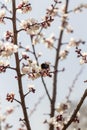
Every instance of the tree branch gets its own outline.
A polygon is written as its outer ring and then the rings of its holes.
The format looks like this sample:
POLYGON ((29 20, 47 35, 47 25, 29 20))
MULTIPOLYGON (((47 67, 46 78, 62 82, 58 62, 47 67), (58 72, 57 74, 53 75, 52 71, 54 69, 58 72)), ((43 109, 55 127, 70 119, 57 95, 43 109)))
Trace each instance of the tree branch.
MULTIPOLYGON (((57 81, 58 73, 55 73, 53 79, 53 89, 52 96, 51 109, 50 117, 53 117, 55 113, 54 109, 55 109, 56 98, 57 92, 57 81)), ((56 55, 55 60, 54 70, 58 70, 59 58, 59 54, 61 47, 62 41, 64 30, 60 30, 59 36, 58 43, 56 51, 56 55)), ((64 12, 66 15, 68 8, 69 0, 66 0, 65 7, 65 12, 64 12)), ((62 21, 61 26, 64 27, 65 21, 66 19, 62 21)), ((53 124, 52 126, 51 124, 49 130, 53 130, 54 128, 53 124)))
MULTIPOLYGON (((21 102, 22 109, 24 116, 26 126, 27 130, 31 130, 30 123, 28 117, 27 111, 26 108, 26 104, 25 103, 23 91, 22 81, 21 77, 22 79, 21 75, 20 68, 19 56, 18 53, 15 53, 16 68, 18 83, 19 91, 21 102)), ((13 0, 12 2, 12 6, 13 18, 12 16, 13 28, 14 40, 14 44, 18 45, 17 44, 17 35, 16 22, 16 0, 13 0)))
POLYGON ((66 130, 70 125, 73 121, 73 120, 76 116, 77 113, 80 109, 87 95, 87 89, 86 89, 82 97, 77 106, 72 115, 70 119, 67 123, 68 124, 65 124, 62 130, 66 130))
MULTIPOLYGON (((46 93, 49 100, 51 103, 51 98, 49 93, 45 82, 42 76, 41 78, 42 82, 46 93)), ((32 45, 33 53, 38 65, 39 65, 39 63, 38 59, 36 55, 35 47, 36 46, 32 45)), ((31 38, 31 43, 32 41, 32 36, 31 38)), ((41 29, 41 31, 42 31, 42 30, 41 29)))

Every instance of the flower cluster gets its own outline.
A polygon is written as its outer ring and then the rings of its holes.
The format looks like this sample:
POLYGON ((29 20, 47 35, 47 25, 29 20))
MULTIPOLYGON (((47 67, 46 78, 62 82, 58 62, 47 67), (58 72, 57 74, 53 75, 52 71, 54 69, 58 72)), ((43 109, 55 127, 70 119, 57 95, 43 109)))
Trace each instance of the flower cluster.
POLYGON ((70 41, 67 46, 68 50, 70 47, 76 47, 80 45, 81 44, 85 44, 85 41, 81 40, 82 39, 76 40, 73 38, 71 38, 70 41))
POLYGON ((5 10, 0 10, 0 23, 5 23, 4 20, 5 14, 6 14, 5 10))
POLYGON ((38 78, 42 76, 45 77, 46 76, 51 77, 51 75, 50 68, 48 63, 42 63, 41 65, 37 65, 37 62, 32 60, 29 59, 31 58, 27 58, 27 60, 26 58, 27 64, 25 64, 23 63, 21 70, 23 75, 27 74, 29 76, 27 77, 33 80, 38 78))
POLYGON ((35 90, 34 85, 29 85, 29 92, 35 93, 35 90))
POLYGON ((64 51, 60 51, 59 58, 62 60, 66 58, 69 52, 66 50, 62 50, 64 51))
POLYGON ((5 35, 4 33, 5 40, 10 42, 13 43, 13 32, 11 31, 6 31, 5 35))
POLYGON ((4 57, 8 57, 17 52, 18 50, 18 46, 8 42, 4 43, 0 42, 0 56, 4 57))
POLYGON ((32 38, 32 44, 35 45, 38 43, 40 43, 44 41, 44 39, 43 41, 44 37, 43 33, 38 33, 38 35, 34 35, 32 38))
POLYGON ((75 13, 80 12, 84 11, 81 9, 86 8, 87 8, 87 4, 80 4, 79 6, 74 9, 74 11, 75 13))
POLYGON ((6 120, 6 116, 5 115, 0 113, 0 122, 4 122, 6 120))
POLYGON ((8 93, 6 97, 6 100, 12 102, 13 102, 15 94, 13 93, 8 94, 10 93, 8 93))
POLYGON ((53 16, 45 16, 42 21, 41 24, 42 28, 48 29, 46 28, 50 27, 51 23, 55 20, 51 17, 53 16))
MULTIPOLYGON (((30 77, 30 75, 34 75, 34 76, 39 73, 41 69, 40 66, 37 65, 36 61, 33 61, 29 59, 27 59, 27 64, 25 64, 27 65, 23 64, 22 69, 22 73, 24 74, 28 74, 30 77)), ((38 74, 36 77, 39 76, 38 74)))
POLYGON ((0 60, 0 73, 5 72, 7 67, 9 66, 9 62, 5 60, 4 62, 4 60, 0 60))
POLYGON ((19 12, 20 11, 22 13, 26 13, 31 11, 32 10, 31 3, 30 5, 29 0, 22 0, 22 1, 18 6, 17 8, 19 12))
POLYGON ((77 54, 78 59, 80 57, 81 57, 80 61, 80 65, 81 64, 87 63, 87 52, 82 52, 84 53, 80 52, 83 50, 79 49, 77 48, 79 47, 76 47, 76 51, 75 51, 77 54))
POLYGON ((46 39, 43 33, 41 33, 37 35, 32 37, 32 44, 36 45, 38 43, 44 43, 48 49, 50 49, 54 48, 54 44, 56 40, 55 36, 53 35, 55 34, 52 34, 48 37, 46 39))
POLYGON ((53 3, 48 9, 47 7, 46 14, 46 15, 43 19, 42 24, 41 22, 42 28, 46 28, 45 29, 49 27, 54 20, 54 17, 57 16, 58 12, 58 7, 56 7, 58 3, 60 3, 62 2, 54 1, 54 5, 53 3))
POLYGON ((58 7, 54 7, 53 3, 51 6, 51 7, 48 8, 46 13, 49 17, 50 15, 54 17, 55 16, 57 16, 58 12, 58 7))
POLYGON ((23 75, 24 74, 28 74, 29 78, 34 79, 38 78, 40 76, 39 71, 40 73, 40 69, 39 65, 38 67, 36 63, 32 62, 32 64, 29 60, 29 64, 25 65, 23 63, 22 70, 23 75))
MULTIPOLYGON (((60 51, 60 53, 59 53, 59 57, 61 60, 65 59, 69 53, 69 50, 71 47, 75 47, 78 48, 78 47, 80 44, 85 44, 85 41, 84 41, 80 39, 79 40, 75 40, 74 38, 72 38, 70 40, 69 43, 67 42, 65 43, 64 44, 67 44, 65 49, 60 51)), ((78 52, 80 54, 80 52, 81 50, 76 49, 76 52, 78 52)), ((79 58, 81 55, 78 55, 79 58)), ((82 54, 85 55, 85 54, 82 54)), ((84 57, 84 56, 81 56, 84 57)), ((63 43, 62 43, 63 44, 63 43)), ((84 59, 84 58, 83 59, 84 59)))
POLYGON ((61 27, 60 25, 59 28, 60 30, 64 30, 65 28, 67 34, 68 33, 73 33, 73 29, 71 25, 69 23, 67 19, 68 16, 67 15, 66 13, 63 17, 62 15, 62 19, 61 17, 62 21, 64 21, 64 23, 61 27))
POLYGON ((70 107, 69 103, 60 103, 55 110, 60 113, 62 114, 63 113, 67 111, 70 107))
POLYGON ((67 33, 73 33, 73 29, 68 20, 68 13, 66 13, 65 9, 66 11, 66 7, 65 4, 61 6, 58 11, 58 16, 60 17, 63 24, 60 26, 59 27, 60 30, 64 30, 65 29, 67 33))
POLYGON ((55 38, 54 34, 52 34, 47 38, 43 38, 43 42, 46 44, 47 48, 51 48, 49 49, 53 48, 54 42, 55 42, 55 38))
POLYGON ((40 24, 39 26, 38 21, 33 18, 30 19, 21 21, 21 24, 20 22, 21 29, 24 29, 28 34, 33 35, 37 34, 40 28, 40 24))
MULTIPOLYGON (((48 123, 48 124, 52 124, 56 129, 57 130, 62 130, 64 126, 65 123, 66 125, 70 118, 69 107, 70 109, 70 104, 68 103, 60 103, 62 104, 58 104, 60 105, 56 108, 57 114, 56 116, 52 117, 47 121, 44 121, 48 123)), ((73 120, 73 126, 71 126, 75 128, 74 129, 79 127, 77 126, 79 122, 79 115, 80 117, 79 113, 78 113, 73 120)))

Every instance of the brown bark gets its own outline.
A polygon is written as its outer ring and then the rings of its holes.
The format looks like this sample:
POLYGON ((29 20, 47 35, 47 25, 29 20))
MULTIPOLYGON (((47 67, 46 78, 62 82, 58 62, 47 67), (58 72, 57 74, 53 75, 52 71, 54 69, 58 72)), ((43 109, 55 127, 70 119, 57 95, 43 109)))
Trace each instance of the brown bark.
MULTIPOLYGON (((50 117, 53 117, 55 113, 55 107, 57 92, 57 88, 58 82, 57 84, 58 77, 58 73, 55 73, 53 79, 53 88, 52 97, 51 108, 50 117)), ((59 58, 59 54, 61 47, 62 40, 64 32, 64 30, 60 30, 58 42, 58 45, 56 51, 55 63, 54 68, 56 70, 58 70, 59 58)), ((68 6, 69 0, 66 0, 65 7, 65 13, 67 13, 68 6)), ((54 129, 53 125, 50 125, 49 130, 54 130, 54 129)), ((62 21, 61 26, 64 27, 65 21, 66 20, 62 21)))
MULTIPOLYGON (((27 130, 31 130, 29 119, 28 114, 26 108, 26 106, 24 96, 23 90, 22 79, 20 69, 20 65, 19 56, 17 52, 15 55, 16 68, 17 76, 18 83, 19 93, 21 102, 22 112, 23 110, 24 119, 27 130)), ((17 31, 16 27, 17 29, 16 22, 16 1, 14 0, 12 0, 12 9, 13 15, 12 20, 13 26, 14 40, 14 44, 18 45, 17 44, 17 31)))

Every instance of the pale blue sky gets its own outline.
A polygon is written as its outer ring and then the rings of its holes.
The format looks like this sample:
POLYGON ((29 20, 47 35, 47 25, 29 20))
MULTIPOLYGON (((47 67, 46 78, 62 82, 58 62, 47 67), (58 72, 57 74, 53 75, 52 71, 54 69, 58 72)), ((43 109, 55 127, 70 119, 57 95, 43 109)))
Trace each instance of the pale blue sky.
MULTIPOLYGON (((62 69, 64 66, 66 70, 64 73, 60 73, 59 75, 58 84, 58 92, 57 101, 58 103, 65 100, 65 97, 68 93, 68 87, 71 86, 72 83, 75 76, 80 70, 81 66, 79 64, 79 59, 77 59, 77 55, 75 52, 75 48, 74 48, 70 50, 70 54, 68 55, 67 60, 61 61, 60 64, 59 69, 62 69)), ((83 50, 87 51, 87 18, 86 19, 87 14, 87 10, 85 8, 82 13, 75 14, 73 13, 70 14, 70 20, 69 20, 71 24, 74 29, 74 33, 69 35, 67 34, 64 35, 63 41, 65 41, 65 42, 69 41, 71 37, 73 37, 77 39, 82 39, 86 42, 85 46, 82 45, 83 50)), ((5 109, 7 106, 11 106, 12 104, 8 103, 5 99, 7 93, 10 92, 14 91, 16 93, 16 97, 18 97, 18 92, 17 87, 16 80, 14 77, 15 75, 16 74, 9 70, 4 74, 0 74, 0 92, 1 105, 4 112, 3 105, 5 109)), ((46 95, 44 99, 45 100, 42 100, 40 104, 36 109, 38 110, 31 116, 30 121, 31 119, 31 124, 32 130, 38 129, 41 130, 46 130, 47 126, 43 124, 44 119, 48 118, 48 116, 42 114, 47 113, 49 113, 49 103, 46 95)), ((41 20, 41 19, 45 14, 47 7, 49 7, 51 2, 52 4, 53 2, 53 0, 43 0, 45 1, 36 0, 38 1, 32 0, 30 2, 32 6, 33 9, 31 13, 23 17, 23 13, 22 15, 20 14, 18 15, 20 19, 25 19, 28 17, 33 17, 37 19, 37 20, 41 20)), ((28 106, 31 110, 37 101, 39 97, 43 95, 45 92, 42 84, 40 81, 40 79, 33 81, 27 79, 29 78, 25 78, 25 80, 23 81, 25 88, 25 92, 27 89, 27 84, 34 84, 36 89, 36 91, 35 95, 31 94, 26 98, 26 101, 29 106, 28 106)), ((74 89, 72 94, 71 97, 72 100, 77 100, 77 102, 82 95, 84 91, 87 86, 83 81, 87 79, 87 65, 85 65, 83 72, 77 81, 77 82, 74 89)), ((55 52, 51 50, 47 50, 45 46, 42 44, 38 44, 37 46, 36 44, 37 52, 41 51, 43 52, 43 56, 40 60, 40 63, 46 61, 50 61, 52 64, 54 61, 55 52)), ((58 28, 60 25, 60 19, 56 17, 55 21, 49 29, 44 31, 45 35, 48 36, 52 33, 53 33, 58 37, 59 32, 58 28)), ((81 3, 87 3, 87 0, 70 0, 70 5, 69 9, 71 10, 72 9, 81 3)), ((11 116, 9 120, 10 122, 10 119, 13 121, 12 124, 16 124, 13 130, 17 127, 17 123, 20 116, 21 116, 20 112, 16 111, 17 112, 13 115, 15 116, 11 116), (15 114, 17 114, 17 118, 16 120, 15 114)), ((7 24, 7 26, 1 25, 0 26, 0 39, 3 35, 3 32, 8 29, 12 27, 11 26, 8 21, 7 24)), ((28 38, 25 33, 20 33, 20 39, 22 41, 27 45, 29 44, 28 38), (22 37, 21 34, 23 35, 22 37)), ((50 91, 51 91, 52 83, 52 82, 50 78, 46 78, 46 82, 50 91)), ((13 55, 11 59, 11 64, 14 64, 13 55)), ((21 0, 17 0, 18 3, 21 0)), ((10 7, 10 6, 8 3, 7 5, 10 7)), ((15 102, 13 105, 16 105, 15 102)), ((4 1, 0 0, 2 2, 4 1)), ((65 2, 63 0, 61 1, 65 2)))

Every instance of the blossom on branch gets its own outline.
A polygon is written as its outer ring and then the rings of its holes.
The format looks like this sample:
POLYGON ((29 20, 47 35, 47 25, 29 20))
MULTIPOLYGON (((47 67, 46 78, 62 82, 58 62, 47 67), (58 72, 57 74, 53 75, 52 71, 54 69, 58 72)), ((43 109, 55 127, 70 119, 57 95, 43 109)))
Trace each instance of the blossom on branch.
POLYGON ((46 29, 51 26, 51 23, 55 20, 51 17, 53 16, 45 16, 42 20, 41 24, 42 28, 45 28, 46 29))
POLYGON ((29 92, 35 93, 36 89, 35 91, 34 85, 29 85, 29 92))
MULTIPOLYGON (((60 103, 58 107, 55 109, 57 112, 55 116, 50 118, 51 119, 49 119, 44 122, 52 125, 57 129, 55 130, 62 130, 63 129, 65 124, 67 124, 68 120, 69 121, 72 114, 69 109, 70 107, 70 103, 60 103)), ((78 112, 76 116, 73 118, 72 125, 73 129, 76 129, 74 130, 79 129, 79 125, 78 125, 80 121, 80 113, 78 112)))
POLYGON ((11 41, 9 42, 13 43, 13 32, 8 30, 7 32, 6 30, 6 33, 4 35, 6 41, 11 41))
POLYGON ((52 34, 47 38, 43 38, 43 42, 46 44, 47 48, 51 49, 51 47, 52 49, 55 41, 55 37, 54 34, 52 34))
POLYGON ((44 34, 43 33, 39 33, 39 34, 33 36, 32 39, 32 44, 35 45, 38 43, 44 42, 44 34))
POLYGON ((27 74, 29 79, 35 80, 36 79, 40 77, 47 77, 45 76, 51 77, 52 75, 50 74, 55 72, 50 72, 50 67, 48 63, 43 63, 40 65, 38 65, 36 61, 31 60, 28 58, 27 60, 26 58, 27 64, 25 64, 23 63, 21 70, 22 74, 25 74, 23 75, 27 74))
POLYGON ((85 44, 85 41, 81 40, 82 39, 76 40, 73 38, 71 38, 67 46, 68 49, 72 47, 77 47, 81 44, 85 44))
POLYGON ((28 61, 27 65, 23 64, 22 69, 21 69, 23 74, 27 74, 29 78, 33 79, 33 80, 39 77, 40 77, 40 73, 41 69, 40 66, 38 66, 36 62, 31 60, 26 60, 28 61))
POLYGON ((10 64, 8 61, 9 60, 0 60, 0 73, 5 72, 7 68, 10 64))
POLYGON ((75 51, 77 54, 78 59, 80 57, 81 57, 80 60, 80 64, 82 64, 87 63, 87 52, 82 52, 82 50, 77 47, 76 46, 76 51, 75 51))
POLYGON ((81 59, 80 60, 80 64, 84 64, 87 63, 87 52, 83 52, 82 55, 81 59))
POLYGON ((11 43, 7 42, 3 44, 4 43, 0 42, 0 56, 4 57, 8 57, 17 52, 18 50, 18 46, 11 43))
POLYGON ((66 50, 62 50, 64 51, 60 51, 59 58, 62 60, 66 58, 69 52, 66 50))
POLYGON ((63 114, 65 112, 70 108, 70 104, 68 103, 60 103, 55 110, 59 113, 63 114))
POLYGON ((4 20, 5 14, 6 14, 5 10, 0 10, 0 23, 5 23, 4 20))
POLYGON ((39 26, 38 21, 33 18, 29 19, 21 21, 20 25, 22 30, 23 28, 27 33, 28 34, 33 35, 37 34, 40 28, 40 24, 39 26))
POLYGON ((86 4, 81 4, 74 9, 74 11, 75 13, 82 12, 84 7, 85 8, 87 9, 87 4, 85 3, 86 4))
POLYGON ((10 93, 7 94, 6 99, 8 101, 13 102, 15 94, 12 92, 13 93, 8 94, 10 93))
POLYGON ((21 12, 22 13, 26 13, 31 11, 32 10, 31 3, 30 5, 29 0, 22 0, 20 4, 18 5, 17 10, 21 12))
POLYGON ((52 6, 47 9, 47 13, 46 13, 49 17, 51 14, 52 17, 57 16, 58 12, 58 8, 53 6, 54 5, 50 5, 52 6))

